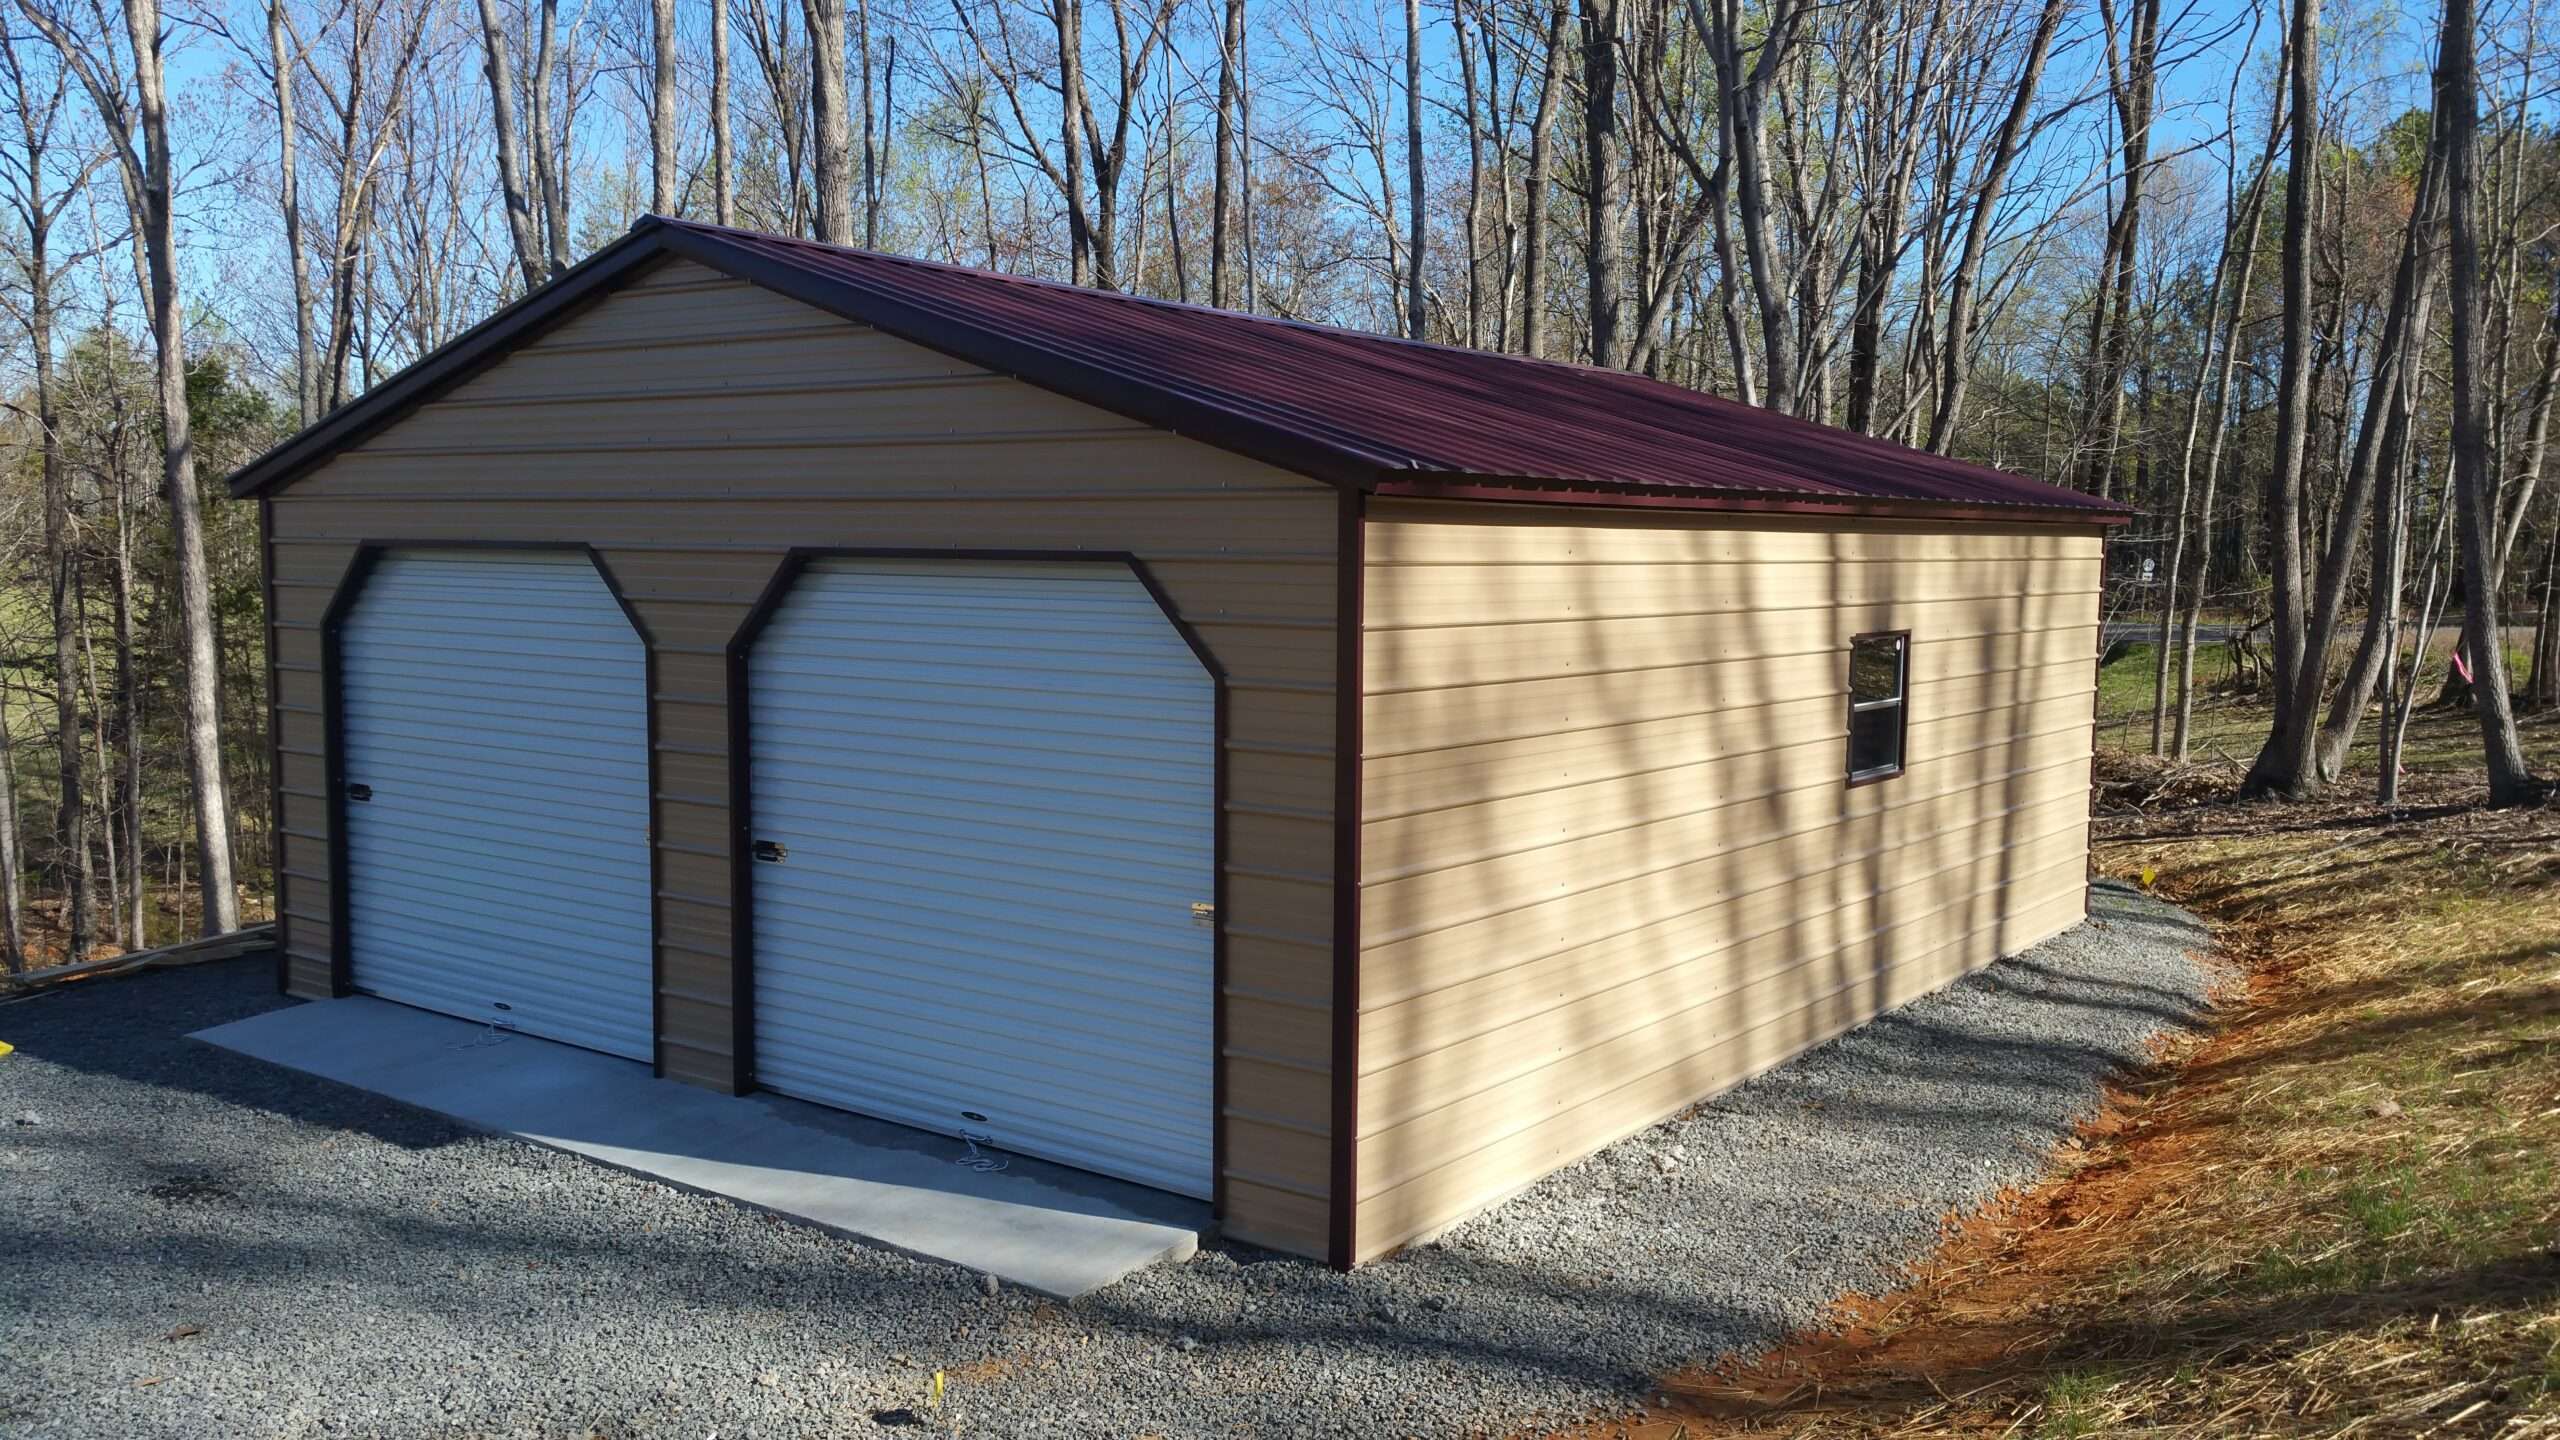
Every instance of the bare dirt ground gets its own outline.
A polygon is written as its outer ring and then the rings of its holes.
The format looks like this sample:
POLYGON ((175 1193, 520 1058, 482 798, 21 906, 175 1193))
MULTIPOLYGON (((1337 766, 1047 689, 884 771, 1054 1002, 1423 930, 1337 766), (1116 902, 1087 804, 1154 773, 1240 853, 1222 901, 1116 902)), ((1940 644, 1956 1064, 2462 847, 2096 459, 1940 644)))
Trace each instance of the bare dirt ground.
MULTIPOLYGON (((2335 799, 2304 804, 2229 804, 2234 768, 2102 756, 2096 854, 2102 872, 2143 881, 2205 916, 2243 972, 2218 1031, 2163 1055, 2055 1156, 2051 1179, 1948 1226, 1946 1243, 1900 1290, 1844 1300, 1827 1327, 1766 1354, 1665 1378, 1654 1406, 1589 1432, 1609 1440, 1698 1440, 1727 1436, 2560 1436, 2560 805, 2492 812, 2454 737, 2405 780, 2402 805, 2383 811, 2366 799, 2371 777, 2352 777, 2335 799)), ((2536 725, 2533 758, 2544 774, 2560 768, 2551 726, 2536 725)))

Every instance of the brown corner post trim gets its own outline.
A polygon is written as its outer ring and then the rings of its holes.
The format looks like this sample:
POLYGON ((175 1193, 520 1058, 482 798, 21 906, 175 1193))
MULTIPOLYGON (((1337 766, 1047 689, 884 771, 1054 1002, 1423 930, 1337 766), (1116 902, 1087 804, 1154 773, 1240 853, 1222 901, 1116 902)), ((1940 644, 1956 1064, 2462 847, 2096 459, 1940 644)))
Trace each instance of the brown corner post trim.
POLYGON ((1358 1259, 1357 1237, 1361 826, 1361 787, 1365 533, 1365 498, 1358 490, 1344 490, 1339 499, 1337 541, 1337 641, 1333 879, 1332 1031, 1328 1261, 1336 1269, 1349 1270, 1358 1259))
POLYGON ((2092 658, 2092 689, 2090 739, 2088 755, 2089 773, 2088 818, 2084 823, 2084 841, 2083 918, 2085 923, 2093 911, 2092 893, 2095 876, 2094 827, 2096 783, 2096 761, 2099 749, 2104 660, 2108 649, 2106 633, 2108 552, 2105 537, 2101 535, 2099 545, 2099 580, 2096 598, 2097 646, 2092 658))
POLYGON ((265 759, 268 771, 270 889, 275 927, 275 983, 278 994, 289 994, 291 973, 291 921, 283 907, 285 852, 281 688, 277 659, 272 499, 261 497, 258 502, 258 535, 262 613, 261 636, 265 651, 263 668, 266 686, 266 725, 265 759))
POLYGON ((616 573, 595 545, 586 545, 581 548, 643 647, 643 694, 649 907, 651 1020, 651 1060, 653 1076, 665 1076, 664 967, 661 836, 658 811, 660 783, 657 646, 653 631, 625 592, 616 573))

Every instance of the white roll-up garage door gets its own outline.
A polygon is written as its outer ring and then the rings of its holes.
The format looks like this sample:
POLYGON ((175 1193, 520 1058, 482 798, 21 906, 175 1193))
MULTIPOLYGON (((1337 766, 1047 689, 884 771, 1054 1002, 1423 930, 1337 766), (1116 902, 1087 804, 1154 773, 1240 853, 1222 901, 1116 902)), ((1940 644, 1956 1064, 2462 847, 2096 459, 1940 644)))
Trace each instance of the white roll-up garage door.
POLYGON ((834 560, 810 565, 780 604, 750 653, 756 1081, 785 1093, 1205 1198, 1212 1190, 1214 980, 1214 895, 1214 682, 1135 576, 1122 564, 834 560))
POLYGON ((579 552, 397 550, 380 557, 339 627, 352 980, 358 990, 635 1059, 652 1055, 651 959, 645 662, 642 643, 592 563, 579 552))

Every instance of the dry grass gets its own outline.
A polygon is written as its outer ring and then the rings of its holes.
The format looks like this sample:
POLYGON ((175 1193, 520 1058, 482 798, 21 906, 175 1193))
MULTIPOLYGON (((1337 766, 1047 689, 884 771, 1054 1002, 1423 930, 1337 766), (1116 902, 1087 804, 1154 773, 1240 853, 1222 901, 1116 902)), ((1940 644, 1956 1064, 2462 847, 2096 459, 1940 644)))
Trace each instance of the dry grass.
MULTIPOLYGON (((1905 1291, 1845 1303, 1836 1329, 1747 1364, 1673 1378, 1654 1412, 1600 1430, 1606 1436, 2213 1436, 2560 1435, 2560 807, 2486 813, 2475 777, 2449 767, 2411 774, 2407 806, 2386 814, 2362 803, 2239 806, 2217 801, 2229 771, 2116 758, 2103 768, 2099 864, 2111 874, 2138 876, 2211 918, 2248 977, 2220 1029, 2121 1090, 2107 1116, 2058 1157, 2052 1181, 1961 1225, 1905 1291)), ((2560 768, 2547 725, 2534 748, 2541 773, 2560 768)))

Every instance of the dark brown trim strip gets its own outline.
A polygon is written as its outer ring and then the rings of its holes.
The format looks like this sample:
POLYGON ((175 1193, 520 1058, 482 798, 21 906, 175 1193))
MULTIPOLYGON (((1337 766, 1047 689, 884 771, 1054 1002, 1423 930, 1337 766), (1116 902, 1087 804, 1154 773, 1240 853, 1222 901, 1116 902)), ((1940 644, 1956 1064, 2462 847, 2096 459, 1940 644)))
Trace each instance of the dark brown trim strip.
POLYGON ((2109 558, 2103 536, 2100 542, 2099 567, 2095 622, 2098 633, 2096 652, 2091 658, 2092 683, 2090 739, 2088 763, 2090 768, 2090 816, 2084 831, 2084 847, 2088 857, 2083 886, 2083 922, 2089 918, 2093 902, 2091 897, 2095 871, 2094 847, 2088 843, 2094 836, 2096 788, 2096 757, 2099 749, 2103 687, 2103 663, 2108 648, 2106 635, 2107 601, 2106 582, 2109 558))
POLYGON ((1229 676, 1223 664, 1173 602, 1150 567, 1134 553, 1120 556, 1210 677, 1213 688, 1213 790, 1212 959, 1213 965, 1212 1084, 1212 1217, 1222 1222, 1228 1214, 1228 1175, 1230 1154, 1228 1039, 1229 1035, 1228 872, 1230 857, 1228 812, 1230 715, 1229 676))
POLYGON ((1510 482, 1469 478, 1382 478, 1372 489, 1381 496, 1415 499, 1557 505, 1587 508, 1663 509, 1723 513, 2105 527, 2129 523, 2136 511, 2101 504, 2050 507, 1887 498, 1820 498, 1800 493, 1653 489, 1612 485, 1576 485, 1529 479, 1510 482))
POLYGON ((1359 1051, 1362 701, 1364 689, 1365 499, 1358 491, 1344 491, 1340 500, 1337 535, 1337 640, 1333 876, 1331 1113, 1328 1259, 1335 1268, 1348 1270, 1358 1261, 1357 1234, 1359 1051))
POLYGON ((646 762, 651 1016, 653 1076, 665 1076, 664 960, 659 805, 660 788, 657 643, 651 628, 625 593, 616 574, 595 545, 580 547, 642 644, 644 662, 643 697, 646 762))
POLYGON ((795 548, 785 552, 725 647, 725 699, 728 739, 728 796, 730 831, 730 977, 732 1090, 744 1095, 755 1090, 754 882, 749 669, 750 649, 815 552, 795 548))
POLYGON ((350 893, 346 814, 346 757, 343 679, 342 632, 346 616, 361 593, 384 547, 370 541, 360 543, 342 572, 321 620, 321 681, 323 689, 324 770, 329 820, 327 871, 329 877, 330 995, 339 998, 351 993, 350 893))
POLYGON ((266 758, 270 809, 268 838, 269 885, 276 936, 276 987, 279 994, 290 993, 292 924, 285 901, 287 870, 284 857, 285 833, 280 673, 277 667, 275 568, 271 502, 263 497, 258 502, 258 532, 266 697, 266 758))

